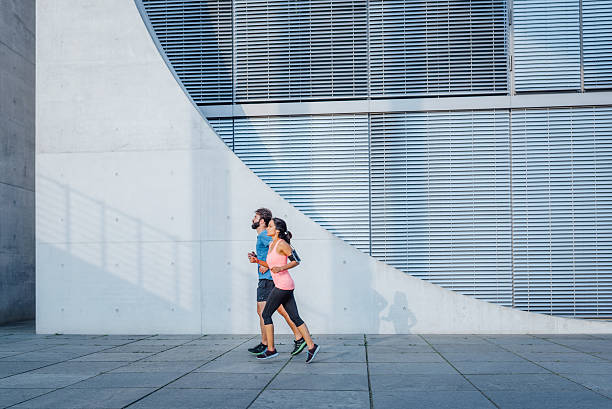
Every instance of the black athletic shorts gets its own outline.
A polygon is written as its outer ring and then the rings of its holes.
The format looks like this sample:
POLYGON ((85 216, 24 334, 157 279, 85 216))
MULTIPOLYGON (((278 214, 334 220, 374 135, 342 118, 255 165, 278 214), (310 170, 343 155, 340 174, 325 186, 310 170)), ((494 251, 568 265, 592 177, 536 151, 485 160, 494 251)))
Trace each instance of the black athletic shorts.
POLYGON ((271 291, 274 287, 274 283, 273 280, 265 279, 260 279, 258 283, 257 292, 257 302, 263 302, 267 301, 268 298, 271 291))

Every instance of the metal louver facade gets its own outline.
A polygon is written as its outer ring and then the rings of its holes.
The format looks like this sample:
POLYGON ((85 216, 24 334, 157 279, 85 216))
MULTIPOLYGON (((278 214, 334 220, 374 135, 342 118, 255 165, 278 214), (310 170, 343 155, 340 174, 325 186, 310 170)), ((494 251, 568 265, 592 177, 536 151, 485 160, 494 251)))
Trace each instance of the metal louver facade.
POLYGON ((507 25, 506 2, 502 0, 494 1, 416 1, 394 0, 370 0, 370 51, 371 95, 376 97, 391 96, 463 94, 481 93, 505 93, 507 89, 506 29, 507 25))
POLYGON ((612 89, 612 0, 582 0, 583 31, 584 87, 591 90, 602 89, 612 89))
POLYGON ((590 317, 612 317, 612 108, 589 108, 557 109, 550 108, 516 110, 512 112, 512 165, 514 274, 515 304, 520 309, 551 314, 590 317))
POLYGON ((581 84, 580 8, 578 0, 513 0, 513 7, 515 91, 572 90, 580 90, 581 84))
POLYGON ((220 118, 207 118, 210 124, 218 135, 229 148, 233 150, 234 148, 234 125, 232 117, 228 119, 220 118))
POLYGON ((315 98, 364 97, 368 96, 367 48, 366 39, 367 11, 366 0, 235 0, 236 87, 236 101, 276 100, 306 100, 315 98))
POLYGON ((404 271, 465 294, 511 306, 512 296, 509 143, 508 110, 472 112, 397 113, 373 115, 371 127, 372 223, 372 255, 404 271))
POLYGON ((234 152, 272 188, 296 207, 328 230, 365 252, 369 252, 369 209, 368 168, 369 156, 367 115, 351 114, 347 115, 286 117, 240 118, 234 120, 234 152))
POLYGON ((232 102, 233 86, 232 49, 232 0, 214 0, 210 1, 192 0, 141 0, 158 39, 174 69, 188 92, 197 104, 232 102))
POLYGON ((258 175, 278 193, 325 228, 361 250, 405 272, 467 295, 524 310, 564 316, 612 319, 612 69, 612 0, 510 1, 499 0, 459 2, 418 0, 237 0, 219 1, 138 0, 179 78, 224 142, 258 175))

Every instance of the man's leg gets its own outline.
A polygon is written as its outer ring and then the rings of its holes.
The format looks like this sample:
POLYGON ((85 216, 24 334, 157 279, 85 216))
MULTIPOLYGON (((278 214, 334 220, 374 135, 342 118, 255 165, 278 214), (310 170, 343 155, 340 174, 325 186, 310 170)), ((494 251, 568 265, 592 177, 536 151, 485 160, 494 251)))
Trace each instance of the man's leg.
MULTIPOLYGON (((294 323, 289 316, 283 305, 280 305, 277 311, 285 320, 291 329, 294 334, 295 340, 299 340, 303 337, 302 336, 300 332, 294 323)), ((263 330, 263 319, 261 319, 262 328, 263 330)), ((264 343, 265 344, 266 343, 262 341, 262 343, 264 343)))
POLYGON ((267 338, 262 315, 262 311, 264 310, 266 303, 265 301, 262 302, 258 301, 257 304, 257 311, 259 318, 261 334, 261 342, 263 345, 267 345, 267 338))

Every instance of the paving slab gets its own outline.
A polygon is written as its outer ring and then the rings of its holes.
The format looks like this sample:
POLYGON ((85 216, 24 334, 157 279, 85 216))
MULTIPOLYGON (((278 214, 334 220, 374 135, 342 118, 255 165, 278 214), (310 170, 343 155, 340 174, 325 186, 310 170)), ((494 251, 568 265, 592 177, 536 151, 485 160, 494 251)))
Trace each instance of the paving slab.
MULTIPOLYGON (((359 350, 337 351, 331 351, 318 352, 316 356, 316 362, 333 362, 337 363, 341 362, 366 363, 366 355, 365 350, 363 347, 359 350)), ((306 359, 306 348, 304 351, 292 358, 296 360, 306 359)))
MULTIPOLYGON (((164 388, 157 391, 132 405, 128 408, 165 409, 203 409, 207 408, 216 409, 231 409, 238 408, 243 409, 247 407, 257 395, 259 391, 251 389, 237 389, 233 390, 223 389, 188 389, 164 388)), ((286 406, 287 402, 286 400, 283 406, 286 406)))
POLYGON ((308 374, 306 375, 281 372, 272 382, 267 389, 290 390, 312 390, 347 391, 368 391, 368 379, 367 375, 359 374, 308 374))
POLYGON ((426 375, 449 374, 456 374, 457 372, 454 368, 447 363, 427 362, 419 362, 415 363, 369 363, 370 374, 421 374, 426 375))
POLYGON ((17 404, 49 392, 53 391, 55 389, 4 389, 0 391, 0 407, 6 407, 17 404))
POLYGON ((441 355, 433 352, 414 353, 408 352, 381 352, 369 350, 368 353, 368 360, 370 363, 377 362, 382 362, 395 363, 402 362, 406 363, 413 362, 436 362, 441 363, 445 362, 441 355))
POLYGON ((101 373, 107 372, 122 366, 126 363, 118 362, 89 362, 69 361, 67 362, 62 362, 31 371, 30 373, 53 374, 91 375, 89 376, 94 376, 101 373))
POLYGON ((577 362, 543 362, 539 364, 555 373, 572 374, 612 374, 612 362, 607 362, 584 362, 583 363, 577 362))
POLYGON ((477 344, 481 345, 490 343, 487 340, 479 336, 473 335, 423 335, 422 337, 427 343, 435 345, 447 345, 470 344, 472 345, 477 344))
POLYGON ((93 409, 102 408, 106 409, 121 408, 152 392, 152 389, 140 388, 97 388, 95 389, 60 389, 27 401, 14 407, 20 409, 84 409, 93 409))
POLYGON ((316 409, 320 408, 333 409, 366 409, 370 408, 368 391, 314 391, 292 390, 288 391, 274 390, 265 390, 250 407, 252 409, 264 409, 290 407, 293 409, 316 409))
POLYGON ((558 344, 549 343, 547 344, 529 344, 509 345, 505 345, 504 348, 508 350, 519 354, 524 353, 572 353, 579 352, 574 349, 558 344))
POLYGON ((50 352, 48 349, 43 351, 29 352, 11 356, 3 358, 0 361, 4 362, 8 361, 25 362, 34 362, 41 361, 56 362, 60 362, 76 358, 87 355, 87 353, 73 352, 50 352))
POLYGON ((172 346, 162 345, 147 345, 137 344, 139 345, 132 344, 123 345, 114 347, 105 351, 111 353, 148 353, 152 354, 157 353, 173 348, 172 346))
POLYGON ((497 352, 486 352, 482 353, 464 352, 446 352, 441 355, 445 358, 452 363, 455 362, 523 362, 526 360, 514 353, 503 351, 497 352))
POLYGON ((122 365, 110 371, 111 372, 177 372, 188 373, 205 364, 207 361, 191 361, 169 362, 157 362, 140 361, 126 364, 124 363, 119 363, 122 365))
POLYGON ((194 372, 184 376, 167 386, 170 388, 225 389, 251 389, 262 390, 270 381, 276 375, 271 373, 248 374, 240 373, 216 373, 194 372))
POLYGON ((98 375, 70 385, 71 388, 118 388, 122 387, 143 388, 159 388, 177 379, 184 374, 180 372, 138 372, 134 373, 124 372, 116 372, 114 373, 106 373, 98 375))
POLYGON ((460 361, 452 363, 458 371, 463 374, 528 374, 549 373, 549 371, 533 363, 527 361, 517 362, 481 362, 460 361))
POLYGON ((534 392, 543 391, 583 391, 584 387, 560 376, 548 373, 550 374, 515 374, 493 375, 489 374, 485 375, 466 375, 467 379, 479 389, 483 391, 501 391, 499 390, 512 391, 534 392))
POLYGON ((367 375, 367 367, 366 363, 338 363, 314 361, 309 364, 305 364, 305 356, 297 358, 300 360, 293 360, 286 365, 282 370, 281 374, 318 374, 341 375, 350 374, 367 375))
POLYGON ((431 409, 494 409, 495 405, 479 392, 475 391, 436 391, 435 393, 419 391, 386 391, 373 394, 373 406, 377 409, 403 409, 408 408, 431 409))
POLYGON ((370 376, 371 380, 372 389, 374 393, 392 391, 477 391, 461 374, 438 374, 434 375, 414 374, 384 374, 380 375, 374 374, 370 376))
POLYGON ((109 361, 124 362, 128 362, 135 361, 147 358, 152 356, 154 354, 148 353, 122 353, 104 352, 100 352, 79 357, 74 359, 74 361, 95 361, 104 362, 109 361))
POLYGON ((612 399, 612 374, 570 374, 564 376, 571 380, 608 397, 612 399))
POLYGON ((456 352, 471 353, 479 354, 483 353, 496 352, 502 352, 506 350, 500 346, 489 343, 484 344, 459 344, 455 345, 451 344, 439 344, 434 346, 435 350, 440 353, 456 352))
POLYGON ((254 357, 250 356, 245 356, 245 360, 241 362, 225 362, 216 360, 208 363, 196 370, 196 372, 217 372, 240 373, 277 373, 280 369, 287 361, 287 359, 282 359, 278 358, 261 361, 256 361, 254 357))
POLYGON ((184 361, 202 361, 211 360, 219 356, 219 352, 212 352, 204 350, 193 350, 189 351, 172 349, 173 350, 164 351, 153 355, 149 354, 144 360, 149 361, 167 361, 171 362, 184 361))
POLYGON ((78 382, 91 376, 88 374, 51 374, 33 373, 29 372, 0 379, 0 389, 8 388, 12 389, 17 388, 40 388, 44 389, 49 388, 55 389, 64 387, 78 382))
POLYGON ((487 396, 491 399, 502 409, 514 409, 518 408, 525 409, 612 409, 612 400, 589 390, 581 392, 569 391, 570 392, 553 391, 531 392, 527 394, 522 391, 495 391, 487 392, 487 396))
POLYGON ((546 344, 550 344, 550 342, 547 338, 543 337, 537 337, 530 335, 482 335, 481 337, 486 340, 493 343, 500 345, 525 345, 546 344))
POLYGON ((30 371, 35 369, 40 368, 54 364, 54 362, 27 362, 5 361, 0 361, 0 378, 2 378, 13 375, 21 373, 30 371))
POLYGON ((573 353, 522 353, 519 355, 530 361, 539 363, 550 362, 575 362, 579 363, 588 362, 605 362, 605 359, 594 355, 578 352, 573 353))

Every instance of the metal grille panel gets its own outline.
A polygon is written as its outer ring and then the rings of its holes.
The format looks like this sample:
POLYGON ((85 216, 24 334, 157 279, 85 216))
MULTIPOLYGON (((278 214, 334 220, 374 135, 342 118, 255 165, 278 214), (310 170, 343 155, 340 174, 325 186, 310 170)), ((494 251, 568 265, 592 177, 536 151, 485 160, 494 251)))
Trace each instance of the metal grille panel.
POLYGON ((188 92, 197 104, 232 102, 232 0, 141 0, 150 22, 160 43, 178 76, 188 92))
POLYGON ((311 99, 367 96, 367 87, 366 0, 235 0, 236 82, 236 101, 276 100, 307 100, 311 99))
POLYGON ((484 93, 505 93, 507 88, 506 27, 506 1, 468 1, 462 2, 440 1, 370 0, 370 11, 371 95, 379 97, 430 94, 434 95, 484 93))
POLYGON ((208 118, 209 123, 218 135, 228 147, 232 150, 234 149, 234 127, 232 118, 208 118))
POLYGON ((512 139, 515 301, 516 307, 524 310, 558 315, 592 317, 612 317, 612 109, 575 108, 571 109, 537 109, 515 110, 512 114, 512 139))
POLYGON ((583 10, 583 43, 584 85, 586 89, 593 89, 612 88, 612 0, 582 0, 583 10))
POLYGON ((540 1, 526 0, 514 0, 513 7, 515 89, 519 92, 524 91, 577 90, 581 88, 580 59, 580 37, 579 0, 544 0, 540 1))
MULTIPOLYGON (((234 151, 259 177, 297 208, 334 234, 365 252, 369 252, 369 229, 368 120, 367 115, 349 114, 348 115, 281 117, 235 118, 234 123, 234 151)), ((214 126, 218 127, 220 122, 215 122, 214 126)))
POLYGON ((415 113, 373 115, 371 120, 372 228, 372 255, 408 273, 462 293, 493 302, 510 305, 512 300, 509 142, 509 113, 505 111, 415 113))

